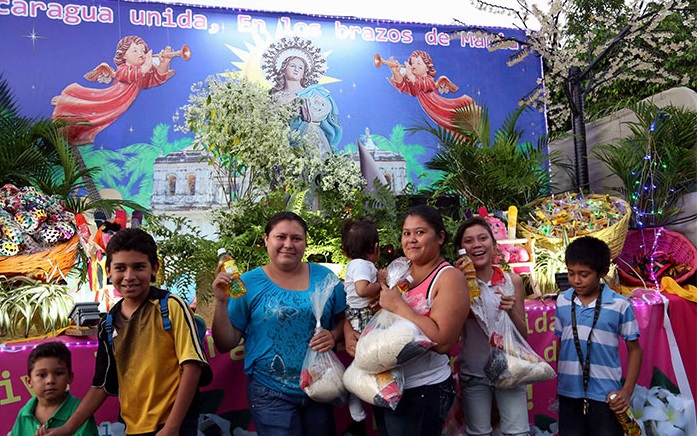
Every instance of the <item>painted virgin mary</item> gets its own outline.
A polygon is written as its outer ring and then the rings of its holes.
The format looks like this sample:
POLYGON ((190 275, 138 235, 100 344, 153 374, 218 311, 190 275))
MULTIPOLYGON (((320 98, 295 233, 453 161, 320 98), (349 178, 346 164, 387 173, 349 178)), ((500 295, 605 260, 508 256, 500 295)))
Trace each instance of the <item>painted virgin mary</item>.
POLYGON ((262 69, 266 77, 272 84, 271 94, 275 100, 281 103, 296 102, 300 108, 298 116, 291 122, 291 128, 302 134, 310 133, 317 137, 318 145, 322 154, 331 154, 333 146, 338 145, 341 137, 342 130, 338 120, 338 109, 328 90, 318 83, 326 69, 326 62, 319 48, 314 46, 311 41, 298 37, 285 37, 271 44, 263 54, 262 69))

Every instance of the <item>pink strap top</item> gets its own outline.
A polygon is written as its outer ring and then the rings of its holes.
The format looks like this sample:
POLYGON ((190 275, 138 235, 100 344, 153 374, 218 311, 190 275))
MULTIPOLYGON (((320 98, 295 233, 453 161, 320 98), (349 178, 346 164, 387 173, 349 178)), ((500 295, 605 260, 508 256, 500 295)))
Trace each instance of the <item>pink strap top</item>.
POLYGON ((449 262, 443 261, 420 283, 408 291, 405 295, 405 300, 414 311, 423 316, 429 316, 432 304, 431 295, 431 291, 442 271, 453 267, 449 262))

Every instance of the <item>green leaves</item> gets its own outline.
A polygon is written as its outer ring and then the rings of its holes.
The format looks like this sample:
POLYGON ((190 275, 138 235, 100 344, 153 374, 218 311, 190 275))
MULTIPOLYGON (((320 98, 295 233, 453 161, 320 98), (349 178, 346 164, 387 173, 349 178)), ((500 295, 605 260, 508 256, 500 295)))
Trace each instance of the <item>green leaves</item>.
POLYGON ((0 275, 0 331, 8 333, 13 337, 28 337, 33 326, 39 334, 45 334, 70 325, 69 315, 74 303, 73 299, 68 293, 69 287, 52 283, 44 283, 25 277, 8 278, 0 275))
POLYGON ((487 108, 466 107, 457 110, 457 130, 453 132, 439 127, 425 126, 414 128, 432 134, 440 144, 438 153, 427 164, 427 168, 442 171, 443 175, 434 185, 439 192, 458 194, 466 207, 474 209, 484 205, 489 209, 506 209, 512 204, 520 208, 536 198, 550 194, 552 187, 548 171, 550 161, 561 167, 568 167, 556 152, 548 153, 547 148, 548 142, 546 137, 540 137, 536 145, 526 141, 522 141, 523 131, 515 127, 517 120, 525 108, 523 107, 508 115, 501 128, 493 133, 493 140, 487 108))
POLYGON ((697 155, 694 151, 697 141, 697 112, 686 108, 671 106, 660 108, 650 103, 637 103, 627 107, 637 116, 637 120, 625 123, 632 134, 613 143, 598 145, 592 151, 593 155, 621 180, 622 185, 617 188, 610 188, 627 199, 632 208, 631 227, 657 226, 670 224, 680 212, 679 203, 684 194, 693 191, 697 180, 697 155))
MULTIPOLYGON (((291 132, 290 123, 299 111, 294 104, 281 104, 273 101, 266 88, 237 74, 228 72, 220 75, 209 76, 204 83, 193 84, 188 104, 182 107, 184 124, 174 128, 185 133, 192 131, 195 135, 193 143, 195 148, 207 151, 211 156, 210 163, 221 168, 221 184, 226 190, 226 197, 230 203, 239 198, 254 198, 266 192, 288 173, 300 174, 313 166, 300 159, 299 149, 290 145, 297 143, 301 149, 304 142, 291 132)), ((304 179, 298 177, 287 177, 296 182, 304 179)))

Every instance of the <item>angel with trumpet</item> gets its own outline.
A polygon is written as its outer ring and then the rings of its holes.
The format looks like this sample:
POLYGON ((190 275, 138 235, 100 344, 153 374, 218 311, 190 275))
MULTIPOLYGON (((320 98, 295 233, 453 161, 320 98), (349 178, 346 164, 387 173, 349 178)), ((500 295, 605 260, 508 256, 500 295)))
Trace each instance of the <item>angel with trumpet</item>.
POLYGON ((70 144, 77 146, 93 143, 95 136, 121 116, 136 99, 141 89, 161 85, 174 75, 175 71, 169 68, 172 58, 179 55, 187 61, 190 57, 190 50, 185 44, 180 51, 174 51, 168 46, 158 54, 153 54, 144 40, 137 36, 126 36, 118 42, 114 58, 115 70, 105 61, 83 76, 88 80, 108 84, 113 83, 108 88, 98 89, 84 87, 76 83, 69 84, 58 96, 54 97, 51 102, 55 107, 52 119, 68 121, 69 125, 64 128, 64 132, 70 144))
POLYGON ((417 97, 422 108, 432 120, 442 127, 451 130, 455 130, 454 112, 457 108, 475 105, 474 100, 468 95, 452 98, 447 98, 440 95, 456 91, 460 88, 444 75, 435 80, 436 72, 433 60, 427 52, 420 50, 414 50, 405 63, 401 64, 392 57, 385 61, 378 53, 374 57, 374 65, 378 67, 385 65, 389 67, 393 77, 388 77, 388 81, 401 92, 417 97))

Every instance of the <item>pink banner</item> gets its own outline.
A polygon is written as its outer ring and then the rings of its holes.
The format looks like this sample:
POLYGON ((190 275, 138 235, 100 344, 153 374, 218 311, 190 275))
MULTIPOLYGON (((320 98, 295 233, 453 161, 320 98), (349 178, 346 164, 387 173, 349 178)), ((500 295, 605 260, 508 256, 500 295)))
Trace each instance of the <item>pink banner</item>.
MULTIPOLYGON (((691 367, 686 374, 682 361, 676 362, 679 355, 678 346, 670 346, 676 341, 669 323, 665 323, 664 303, 660 295, 652 291, 638 292, 632 302, 641 332, 640 342, 645 353, 636 391, 641 395, 650 396, 660 388, 679 396, 686 407, 675 426, 684 430, 684 434, 697 434, 697 428, 691 432, 695 422, 695 410, 689 383, 695 383, 695 368, 691 367)), ((205 425, 219 426, 230 432, 236 427, 252 429, 245 392, 245 376, 243 370, 244 348, 241 344, 229 353, 221 354, 214 349, 210 334, 204 343, 209 355, 214 374, 213 382, 203 390, 201 404, 205 425)), ((0 436, 8 433, 17 414, 32 394, 26 383, 26 365, 28 354, 41 340, 21 343, 0 344, 0 436)), ((535 351, 556 369, 558 342, 554 334, 554 301, 526 301, 526 313, 528 329, 528 341, 535 351)), ((557 415, 554 406, 556 395, 556 379, 528 386, 528 406, 530 422, 543 431, 554 431, 557 415)), ((89 387, 94 368, 96 345, 94 338, 84 339, 66 336, 57 338, 67 343, 73 355, 73 370, 76 375, 71 391, 78 397, 82 397, 89 387)), ((118 401, 111 397, 95 416, 102 436, 120 434, 120 425, 111 425, 118 421, 118 401)), ((346 407, 336 411, 338 431, 343 431, 350 421, 346 407)), ((351 360, 345 353, 339 352, 341 358, 346 364, 351 360)), ((621 346, 622 361, 626 362, 626 350, 621 346)), ((683 303, 674 299, 670 304, 677 306, 683 303)), ((686 331, 677 336, 684 339, 686 331)))

